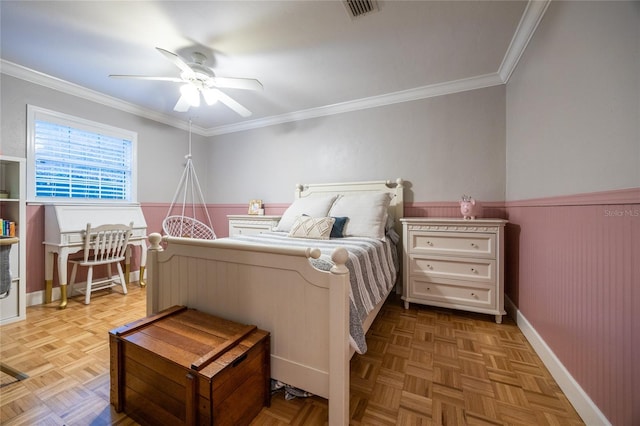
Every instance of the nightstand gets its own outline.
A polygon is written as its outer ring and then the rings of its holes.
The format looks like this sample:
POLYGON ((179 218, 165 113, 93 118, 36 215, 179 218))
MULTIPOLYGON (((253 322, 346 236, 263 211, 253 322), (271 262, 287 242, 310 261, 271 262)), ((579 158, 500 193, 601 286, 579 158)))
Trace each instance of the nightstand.
POLYGON ((258 234, 265 232, 270 232, 278 223, 281 217, 282 216, 270 215, 228 215, 229 229, 229 236, 258 234))
POLYGON ((409 302, 496 315, 495 322, 501 323, 504 312, 504 228, 507 221, 500 219, 477 219, 473 220, 426 218, 402 218, 403 230, 403 297, 405 309, 409 309, 409 302))

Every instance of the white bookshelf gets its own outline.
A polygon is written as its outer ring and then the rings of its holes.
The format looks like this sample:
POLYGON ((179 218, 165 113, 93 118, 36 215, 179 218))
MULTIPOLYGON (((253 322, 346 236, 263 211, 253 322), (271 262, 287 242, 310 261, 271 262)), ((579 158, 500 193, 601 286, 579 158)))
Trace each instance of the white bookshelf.
POLYGON ((24 158, 20 158, 0 155, 0 190, 8 191, 8 198, 0 198, 0 218, 16 222, 16 235, 18 242, 11 245, 10 258, 10 267, 12 279, 9 296, 0 300, 0 325, 26 319, 26 187, 25 183, 26 173, 26 162, 24 158))

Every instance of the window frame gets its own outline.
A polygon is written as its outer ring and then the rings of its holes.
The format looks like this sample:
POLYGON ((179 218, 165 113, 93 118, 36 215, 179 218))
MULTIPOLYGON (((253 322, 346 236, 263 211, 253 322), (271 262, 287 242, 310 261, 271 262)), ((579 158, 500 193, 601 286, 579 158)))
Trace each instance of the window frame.
POLYGON ((27 104, 27 175, 26 179, 27 185, 27 202, 31 203, 54 204, 110 204, 125 205, 138 204, 138 196, 137 189, 138 185, 137 158, 138 145, 137 140, 138 136, 137 132, 112 126, 67 114, 27 104), (35 140, 36 132, 35 125, 37 120, 44 121, 51 123, 100 134, 111 137, 121 138, 131 141, 131 151, 130 200, 111 199, 89 198, 57 197, 36 197, 36 188, 35 140))

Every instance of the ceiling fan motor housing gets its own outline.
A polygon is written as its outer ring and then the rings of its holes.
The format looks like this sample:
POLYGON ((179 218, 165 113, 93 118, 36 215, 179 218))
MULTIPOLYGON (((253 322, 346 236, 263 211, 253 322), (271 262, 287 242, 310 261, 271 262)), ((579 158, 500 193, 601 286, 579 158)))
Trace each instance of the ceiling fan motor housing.
POLYGON ((194 52, 193 57, 195 62, 188 64, 193 73, 185 72, 184 71, 180 77, 196 85, 200 88, 208 88, 214 86, 215 79, 215 75, 212 69, 202 64, 206 58, 206 57, 198 52, 194 52))

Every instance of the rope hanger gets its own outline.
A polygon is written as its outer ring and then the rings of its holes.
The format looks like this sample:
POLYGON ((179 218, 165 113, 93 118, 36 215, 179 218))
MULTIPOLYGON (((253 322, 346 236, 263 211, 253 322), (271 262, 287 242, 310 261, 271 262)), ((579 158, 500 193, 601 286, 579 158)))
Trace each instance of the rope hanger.
POLYGON ((216 239, 212 224, 200 186, 192 159, 192 121, 190 118, 189 123, 188 154, 185 157, 187 161, 181 178, 168 211, 163 223, 163 229, 165 234, 177 237, 207 239, 216 239), (198 220, 196 216, 196 196, 205 213, 208 225, 198 220), (171 215, 175 205, 181 195, 182 200, 181 215, 171 215), (189 198, 191 201, 191 216, 185 216, 189 198))

